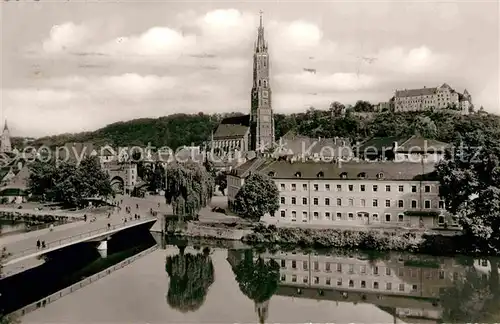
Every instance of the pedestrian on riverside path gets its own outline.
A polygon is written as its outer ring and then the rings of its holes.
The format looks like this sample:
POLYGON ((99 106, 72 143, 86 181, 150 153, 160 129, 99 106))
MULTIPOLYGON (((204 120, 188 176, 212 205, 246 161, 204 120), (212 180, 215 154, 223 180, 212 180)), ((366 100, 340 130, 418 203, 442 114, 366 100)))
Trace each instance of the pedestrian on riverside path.
POLYGON ((45 241, 42 241, 41 244, 42 249, 46 248, 46 246, 45 241))
POLYGON ((108 229, 112 228, 111 227, 111 224, 109 222, 107 225, 108 229))
POLYGON ((136 205, 136 209, 139 209, 139 205, 137 203, 136 205))
POLYGON ((88 215, 84 214, 84 222, 88 221, 87 220, 87 216, 88 215))
POLYGON ((40 249, 41 244, 40 240, 37 240, 36 245, 38 250, 39 249, 40 249))

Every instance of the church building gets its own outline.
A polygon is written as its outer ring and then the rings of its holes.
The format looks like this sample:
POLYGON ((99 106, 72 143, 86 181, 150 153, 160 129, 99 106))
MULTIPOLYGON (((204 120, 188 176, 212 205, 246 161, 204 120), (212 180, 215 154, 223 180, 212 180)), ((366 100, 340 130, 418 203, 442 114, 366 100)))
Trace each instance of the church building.
POLYGON ((5 123, 3 131, 0 137, 0 152, 3 153, 8 153, 12 152, 12 147, 11 143, 10 134, 7 124, 7 121, 5 121, 5 123))
POLYGON ((275 140, 274 118, 272 108, 272 98, 270 82, 270 69, 268 49, 268 45, 265 39, 264 29, 261 12, 256 42, 254 46, 253 61, 253 82, 251 92, 251 107, 250 114, 241 116, 227 118, 223 119, 213 134, 211 142, 211 146, 214 154, 219 155, 231 154, 236 151, 242 153, 250 151, 259 151, 261 152, 273 147, 275 140))

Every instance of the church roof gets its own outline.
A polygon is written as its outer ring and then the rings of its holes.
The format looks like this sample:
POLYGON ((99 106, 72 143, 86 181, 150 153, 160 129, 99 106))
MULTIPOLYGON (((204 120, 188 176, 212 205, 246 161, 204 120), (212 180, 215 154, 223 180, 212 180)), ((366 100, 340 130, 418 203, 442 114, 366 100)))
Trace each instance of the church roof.
POLYGON ((214 133, 214 140, 225 139, 240 139, 244 137, 247 133, 249 129, 250 121, 250 115, 244 115, 242 116, 230 117, 223 119, 219 125, 214 133))

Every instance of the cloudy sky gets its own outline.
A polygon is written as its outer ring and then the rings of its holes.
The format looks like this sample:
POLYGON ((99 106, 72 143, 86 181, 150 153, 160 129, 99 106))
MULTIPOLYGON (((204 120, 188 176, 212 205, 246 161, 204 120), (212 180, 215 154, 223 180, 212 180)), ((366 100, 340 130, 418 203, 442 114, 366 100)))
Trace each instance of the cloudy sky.
POLYGON ((422 1, 398 2, 367 1, 293 2, 233 1, 229 2, 187 1, 82 1, 68 0, 1 2, 1 117, 8 120, 13 136, 39 136, 96 129, 112 122, 144 117, 157 117, 177 113, 249 112, 250 99, 252 52, 260 10, 264 10, 264 24, 271 55, 271 67, 274 111, 280 113, 305 111, 310 105, 325 110, 332 100, 351 104, 360 99, 376 102, 387 100, 396 89, 439 85, 445 82, 462 93, 465 87, 472 94, 474 104, 499 114, 499 1, 437 2, 422 1), (303 69, 316 69, 316 75, 303 69))

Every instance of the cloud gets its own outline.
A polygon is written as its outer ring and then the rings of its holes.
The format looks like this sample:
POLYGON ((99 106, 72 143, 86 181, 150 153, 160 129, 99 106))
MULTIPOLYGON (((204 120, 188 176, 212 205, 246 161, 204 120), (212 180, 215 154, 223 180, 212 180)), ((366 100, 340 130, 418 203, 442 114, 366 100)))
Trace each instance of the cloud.
POLYGON ((60 25, 55 25, 51 28, 49 38, 42 42, 42 47, 45 52, 50 53, 58 53, 75 49, 79 47, 85 43, 85 41, 89 39, 90 35, 90 31, 86 26, 82 25, 77 25, 71 22, 67 22, 60 25))
MULTIPOLYGON (((48 38, 38 40, 35 54, 25 57, 16 56, 17 66, 9 67, 12 81, 6 78, 3 106, 8 108, 8 115, 24 121, 20 126, 30 133, 30 123, 40 125, 41 115, 59 124, 54 127, 46 126, 45 134, 84 129, 90 130, 115 121, 143 117, 154 117, 177 113, 249 111, 253 50, 259 19, 256 13, 236 9, 234 7, 206 11, 186 10, 167 17, 156 12, 157 19, 121 25, 110 23, 107 28, 96 28, 107 24, 83 17, 82 24, 62 21, 48 32, 48 38), (34 79, 32 66, 36 63, 43 67, 34 79)), ((334 11, 328 20, 297 19, 287 14, 288 19, 270 15, 264 15, 265 37, 269 44, 274 108, 276 112, 302 111, 311 105, 322 110, 335 100, 348 104, 360 99, 376 102, 389 99, 395 88, 433 86, 446 82, 461 91, 465 86, 471 92, 476 105, 498 107, 498 73, 493 74, 493 41, 489 39, 492 56, 472 56, 466 47, 474 33, 474 27, 446 32, 452 25, 459 29, 464 23, 454 21, 465 15, 463 8, 457 14, 457 5, 433 5, 391 4, 384 7, 374 2, 374 9, 360 10, 359 5, 325 4, 325 10, 334 11), (424 22, 447 25, 431 31, 442 34, 432 38, 428 37, 431 28, 424 22), (475 68, 484 61, 490 70, 475 68), (314 70, 316 74, 304 72, 304 68, 314 70), (387 14, 395 15, 394 20, 387 20, 387 14), (413 15, 419 11, 426 15, 413 15)), ((485 40, 479 37, 477 47, 484 47, 485 40)))
POLYGON ((49 80, 48 84, 58 89, 63 90, 68 88, 75 92, 88 95, 94 98, 111 98, 133 100, 140 100, 146 98, 150 98, 163 93, 170 91, 176 86, 177 82, 176 78, 167 76, 146 75, 144 76, 133 73, 127 73, 122 75, 95 77, 87 77, 73 76, 49 80))
POLYGON ((185 36, 181 33, 173 29, 166 27, 154 27, 137 36, 123 37, 119 37, 96 48, 96 52, 121 58, 128 56, 161 56, 165 59, 177 58, 191 49, 196 45, 196 37, 192 35, 185 36))
POLYGON ((281 89, 295 89, 299 91, 320 92, 325 92, 329 93, 360 90, 369 88, 375 85, 376 81, 373 76, 353 73, 336 73, 332 74, 303 72, 299 74, 285 74, 276 76, 276 79, 279 83, 281 89))
POLYGON ((383 49, 374 56, 377 58, 376 65, 385 69, 388 70, 401 73, 433 73, 448 68, 450 63, 451 58, 443 54, 434 53, 431 49, 426 46, 415 47, 417 48, 406 49, 399 47, 394 47, 387 49, 383 49))

